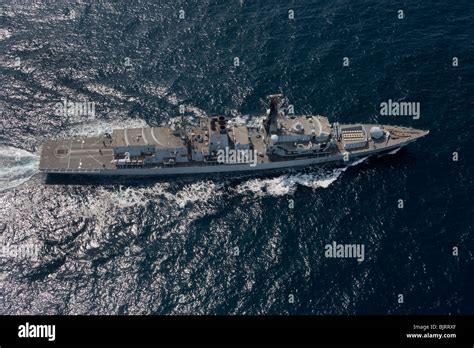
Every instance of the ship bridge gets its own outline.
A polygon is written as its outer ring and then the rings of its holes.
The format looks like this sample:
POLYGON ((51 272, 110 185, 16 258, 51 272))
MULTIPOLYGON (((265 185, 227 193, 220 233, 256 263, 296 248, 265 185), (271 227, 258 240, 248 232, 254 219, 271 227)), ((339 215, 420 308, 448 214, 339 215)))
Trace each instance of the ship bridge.
POLYGON ((279 121, 278 142, 306 142, 311 141, 317 143, 327 141, 331 133, 330 123, 326 117, 318 116, 301 116, 299 117, 292 117, 283 119, 279 121))

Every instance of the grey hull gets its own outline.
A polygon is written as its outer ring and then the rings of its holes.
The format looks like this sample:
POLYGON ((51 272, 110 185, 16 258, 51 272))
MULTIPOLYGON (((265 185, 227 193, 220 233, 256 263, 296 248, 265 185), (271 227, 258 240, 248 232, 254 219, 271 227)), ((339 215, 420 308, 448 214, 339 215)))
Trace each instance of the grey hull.
POLYGON ((73 171, 65 170, 49 170, 43 172, 58 175, 75 175, 106 176, 161 176, 184 175, 201 174, 230 173, 256 172, 282 169, 299 168, 314 165, 329 163, 335 163, 348 164, 358 159, 376 154, 382 154, 393 151, 407 145, 413 141, 409 141, 401 145, 399 144, 374 150, 368 150, 350 154, 348 161, 344 161, 343 155, 338 155, 323 157, 260 163, 254 166, 247 164, 229 164, 207 165, 178 167, 142 168, 126 168, 114 169, 96 170, 92 171, 88 170, 78 171, 77 169, 73 171))

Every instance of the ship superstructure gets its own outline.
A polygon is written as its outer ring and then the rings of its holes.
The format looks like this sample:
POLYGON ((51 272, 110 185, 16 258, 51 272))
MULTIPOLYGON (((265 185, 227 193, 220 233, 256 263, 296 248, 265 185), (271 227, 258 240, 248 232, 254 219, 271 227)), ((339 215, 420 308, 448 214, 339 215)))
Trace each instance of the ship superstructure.
POLYGON ((392 151, 406 145, 427 134, 428 131, 396 126, 368 124, 348 124, 330 123, 326 117, 315 115, 286 115, 282 106, 283 95, 270 95, 268 99, 268 107, 263 121, 259 126, 236 125, 223 116, 200 119, 198 125, 190 126, 183 122, 167 127, 150 127, 126 129, 117 129, 98 137, 79 137, 47 141, 42 147, 40 170, 45 173, 64 174, 124 175, 168 175, 266 170, 310 165, 331 162, 348 162, 364 156, 392 151))

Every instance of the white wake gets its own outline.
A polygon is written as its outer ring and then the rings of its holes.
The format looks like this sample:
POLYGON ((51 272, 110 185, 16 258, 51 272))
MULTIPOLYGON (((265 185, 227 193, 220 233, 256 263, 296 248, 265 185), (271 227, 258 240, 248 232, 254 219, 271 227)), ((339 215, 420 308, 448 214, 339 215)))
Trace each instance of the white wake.
POLYGON ((401 147, 399 147, 393 150, 388 153, 389 155, 393 155, 397 153, 397 152, 401 150, 401 147))
POLYGON ((256 194, 258 196, 279 196, 290 195, 294 193, 299 185, 314 189, 321 188, 327 188, 340 177, 342 173, 346 171, 349 167, 358 165, 366 160, 370 156, 366 156, 351 163, 344 167, 331 169, 315 168, 314 172, 306 173, 294 173, 282 175, 276 178, 262 179, 257 178, 246 181, 235 188, 235 192, 242 194, 249 192, 256 194))
POLYGON ((2 191, 16 187, 29 180, 32 176, 38 172, 39 156, 36 155, 27 151, 7 146, 0 146, 0 191, 2 191))

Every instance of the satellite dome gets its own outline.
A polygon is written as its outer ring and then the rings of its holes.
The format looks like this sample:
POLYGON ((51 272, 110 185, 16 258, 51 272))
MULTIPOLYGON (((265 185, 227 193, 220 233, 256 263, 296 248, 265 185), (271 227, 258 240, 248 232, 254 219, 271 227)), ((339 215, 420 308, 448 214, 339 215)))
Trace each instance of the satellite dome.
POLYGON ((278 142, 278 135, 274 134, 272 134, 271 137, 271 141, 274 143, 278 142))
POLYGON ((384 132, 380 127, 376 126, 372 127, 371 126, 370 133, 371 137, 375 139, 379 139, 383 137, 384 136, 384 132))

